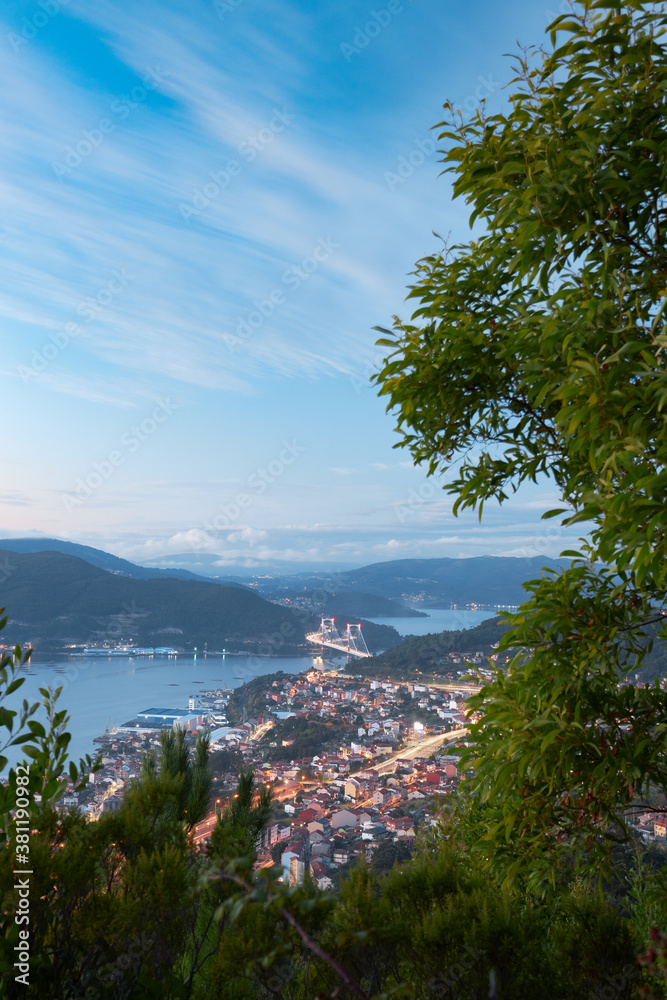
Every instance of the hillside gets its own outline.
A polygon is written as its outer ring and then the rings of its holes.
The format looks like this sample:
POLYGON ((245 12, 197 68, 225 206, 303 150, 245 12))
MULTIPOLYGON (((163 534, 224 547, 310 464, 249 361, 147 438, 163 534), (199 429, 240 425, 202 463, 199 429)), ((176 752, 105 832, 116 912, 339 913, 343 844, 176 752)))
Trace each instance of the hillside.
POLYGON ((391 618, 396 617, 427 617, 424 613, 413 609, 401 602, 385 598, 379 595, 351 591, 329 594, 321 612, 331 617, 346 616, 351 619, 365 617, 391 618))
POLYGON ((333 592, 319 591, 314 592, 305 588, 299 590, 275 589, 270 586, 270 581, 262 581, 264 585, 256 588, 267 600, 291 601, 294 605, 307 608, 317 615, 338 618, 347 618, 350 622, 363 618, 417 618, 428 617, 425 613, 414 609, 403 603, 385 598, 379 595, 350 591, 333 592))
MULTIPOLYGON (((77 557, 96 567, 112 572, 137 579, 158 579, 173 578, 210 582, 209 578, 200 576, 185 569, 177 568, 162 569, 140 566, 102 550, 89 546, 53 538, 21 538, 19 539, 0 539, 0 551, 19 553, 35 553, 49 551, 54 551, 77 557)), ((230 585, 238 585, 226 581, 230 585)))
POLYGON ((302 592, 312 592, 318 589, 340 592, 360 592, 378 595, 393 601, 416 603, 423 607, 443 607, 477 604, 492 606, 518 604, 527 597, 522 585, 526 581, 539 576, 542 567, 557 568, 566 563, 543 556, 527 558, 481 556, 465 559, 440 558, 436 559, 406 559, 377 563, 337 574, 334 587, 331 578, 302 574, 294 576, 276 577, 271 581, 263 581, 265 587, 277 592, 280 587, 302 592))
POLYGON ((508 605, 522 602, 526 595, 522 585, 525 581, 538 577, 543 566, 557 568, 561 563, 543 556, 531 558, 497 557, 484 556, 465 559, 407 559, 372 564, 342 575, 346 586, 355 587, 395 599, 419 599, 427 606, 471 603, 508 605))
POLYGON ((422 673, 446 674, 464 668, 464 664, 455 664, 448 661, 449 654, 472 655, 479 652, 486 656, 493 652, 493 648, 507 628, 499 618, 491 618, 468 630, 445 631, 407 639, 398 646, 362 662, 355 668, 355 672, 371 676, 383 676, 399 679, 413 677, 416 669, 422 673))
POLYGON ((117 641, 133 640, 141 645, 173 645, 185 648, 207 644, 211 649, 248 643, 264 644, 283 627, 288 638, 279 649, 284 653, 303 640, 304 626, 288 609, 272 604, 245 588, 226 586, 213 582, 183 581, 169 578, 138 580, 102 570, 77 557, 54 551, 21 554, 0 549, 0 562, 6 563, 5 577, 0 594, 0 602, 10 614, 8 641, 32 642, 35 647, 69 643, 89 643, 106 639, 117 641))
MULTIPOLYGON (((356 673, 372 676, 384 676, 396 679, 414 678, 415 671, 443 675, 464 669, 464 663, 454 663, 449 654, 462 654, 462 660, 479 652, 488 657, 508 627, 500 617, 486 619, 478 626, 465 630, 450 631, 409 638, 393 648, 386 647, 384 652, 368 660, 361 661, 355 668, 356 673)), ((640 670, 630 676, 633 681, 652 682, 653 677, 667 677, 667 645, 659 640, 657 626, 646 627, 647 643, 653 643, 640 670)), ((502 654, 498 662, 504 662, 510 654, 502 654)))

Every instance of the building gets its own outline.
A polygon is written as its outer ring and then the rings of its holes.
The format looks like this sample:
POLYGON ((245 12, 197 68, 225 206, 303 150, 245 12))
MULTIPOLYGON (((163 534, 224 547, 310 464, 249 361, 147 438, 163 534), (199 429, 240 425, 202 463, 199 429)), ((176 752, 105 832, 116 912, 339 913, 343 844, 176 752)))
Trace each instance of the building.
POLYGON ((655 815, 654 824, 654 833, 656 837, 663 838, 667 838, 667 814, 663 813, 655 815))
POLYGON ((136 714, 136 718, 117 728, 125 732, 129 731, 142 732, 173 728, 179 726, 192 730, 196 730, 202 727, 207 718, 207 713, 200 709, 194 712, 180 709, 156 708, 150 708, 136 714))

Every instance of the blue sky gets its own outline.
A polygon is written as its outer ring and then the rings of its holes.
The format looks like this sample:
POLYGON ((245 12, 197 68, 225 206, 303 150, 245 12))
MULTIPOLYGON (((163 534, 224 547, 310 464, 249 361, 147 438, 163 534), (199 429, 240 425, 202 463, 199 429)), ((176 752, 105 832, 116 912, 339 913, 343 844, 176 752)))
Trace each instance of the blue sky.
POLYGON ((434 233, 466 239, 467 208, 451 201, 450 182, 441 176, 432 132, 447 98, 471 111, 484 95, 490 109, 501 107, 515 44, 539 43, 557 4, 380 0, 379 4, 256 0, 174 3, 46 0, 5 4, 0 39, 4 99, 0 227, 3 403, 2 535, 46 534, 94 545, 135 561, 200 566, 221 572, 262 567, 344 566, 404 557, 556 554, 571 541, 539 514, 556 500, 547 482, 524 492, 501 508, 487 510, 481 527, 474 516, 452 518, 449 498, 394 446, 393 421, 367 381, 378 358, 373 327, 410 314, 404 300, 413 262, 440 245, 434 233))

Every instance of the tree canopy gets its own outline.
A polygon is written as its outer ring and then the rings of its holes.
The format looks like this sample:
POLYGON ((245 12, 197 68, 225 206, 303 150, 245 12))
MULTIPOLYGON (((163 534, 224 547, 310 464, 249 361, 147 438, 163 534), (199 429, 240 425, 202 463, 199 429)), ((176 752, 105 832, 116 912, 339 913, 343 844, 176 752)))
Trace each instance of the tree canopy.
POLYGON ((479 236, 420 260, 409 296, 418 305, 409 323, 398 320, 379 342, 389 353, 375 381, 398 418, 400 441, 431 474, 445 473, 455 512, 506 499, 523 483, 549 476, 562 497, 561 507, 545 514, 590 529, 570 568, 535 579, 500 648, 523 649, 476 700, 484 718, 474 729, 474 793, 486 804, 480 841, 491 859, 503 858, 511 873, 550 866, 555 847, 581 841, 589 864, 627 834, 628 810, 667 786, 664 736, 667 714, 665 691, 628 684, 647 647, 636 636, 643 625, 660 619, 667 583, 665 551, 667 466, 667 313, 666 179, 667 155, 665 11, 663 5, 633 0, 584 0, 550 25, 551 49, 520 52, 507 112, 463 120, 446 104, 449 118, 439 126, 446 172, 453 176, 453 196, 466 199, 479 236))

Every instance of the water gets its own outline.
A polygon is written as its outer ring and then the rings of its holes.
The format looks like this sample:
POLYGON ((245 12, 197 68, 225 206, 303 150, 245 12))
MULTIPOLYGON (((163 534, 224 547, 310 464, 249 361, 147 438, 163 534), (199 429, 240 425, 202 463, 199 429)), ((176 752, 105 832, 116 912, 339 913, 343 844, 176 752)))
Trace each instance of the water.
MULTIPOLYGON (((279 671, 295 673, 308 669, 313 665, 313 657, 201 656, 158 657, 72 658, 50 659, 34 654, 24 672, 25 684, 7 700, 5 707, 17 710, 25 697, 30 704, 41 699, 39 687, 64 687, 58 705, 66 709, 71 718, 66 729, 72 734, 69 753, 77 762, 81 755, 94 752, 93 738, 102 735, 106 727, 125 723, 147 708, 172 708, 187 709, 189 696, 210 689, 237 687, 256 676, 279 671)), ((22 756, 19 748, 10 750, 5 754, 13 764, 22 756)), ((35 717, 45 721, 43 712, 35 717)))
MULTIPOLYGON (((310 669, 314 657, 198 656, 161 657, 71 658, 51 659, 34 654, 25 671, 26 681, 19 691, 8 699, 6 707, 17 709, 24 697, 30 702, 41 701, 39 687, 64 687, 58 706, 69 713, 68 731, 72 734, 69 755, 77 761, 82 754, 95 752, 93 738, 102 734, 107 726, 124 724, 146 708, 187 708, 189 696, 208 689, 237 687, 253 677, 282 670, 288 673, 310 669)), ((402 635, 417 635, 472 627, 495 614, 489 610, 428 609, 429 618, 378 618, 371 621, 392 626, 402 635)), ((21 757, 20 748, 6 753, 12 764, 21 757)), ((331 650, 326 657, 336 659, 331 650)))
POLYGON ((481 610, 457 609, 422 609, 417 610, 426 610, 429 618, 373 618, 367 619, 375 623, 392 626, 396 629, 401 636, 412 635, 424 635, 430 633, 438 633, 444 631, 451 631, 471 628, 479 624, 483 621, 494 617, 497 612, 491 609, 481 610))

